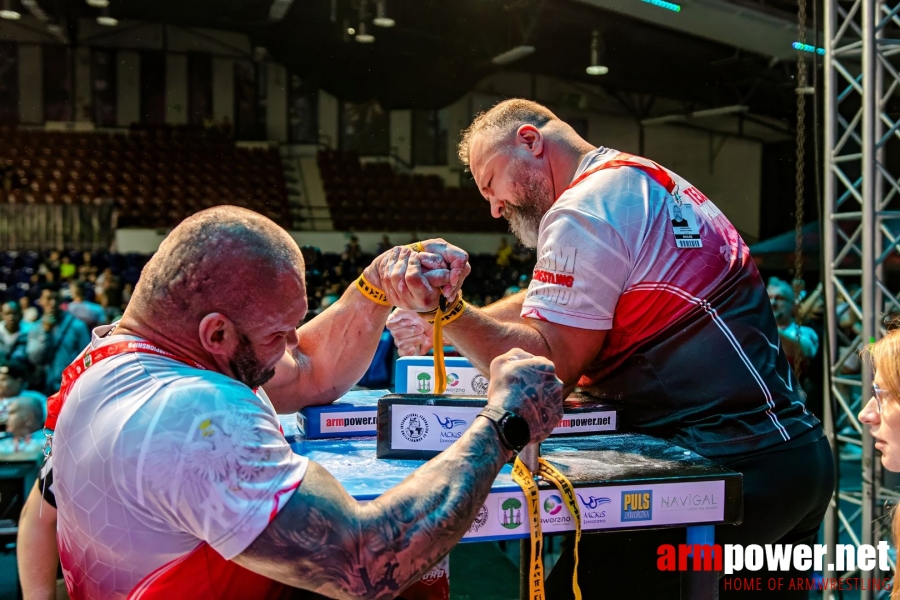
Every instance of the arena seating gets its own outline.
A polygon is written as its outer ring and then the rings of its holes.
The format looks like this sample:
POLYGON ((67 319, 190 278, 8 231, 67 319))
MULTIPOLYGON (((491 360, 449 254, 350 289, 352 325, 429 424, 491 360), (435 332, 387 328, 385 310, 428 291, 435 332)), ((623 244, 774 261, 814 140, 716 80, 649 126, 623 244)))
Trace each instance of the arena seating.
POLYGON ((0 176, 5 170, 11 179, 9 191, 4 190, 0 178, 0 201, 12 203, 85 204, 113 201, 119 210, 119 227, 170 227, 197 210, 223 204, 243 206, 264 214, 281 224, 288 225, 287 193, 280 156, 276 150, 254 150, 239 148, 230 140, 199 131, 169 127, 123 134, 45 132, 0 126, 0 176))
POLYGON ((361 163, 356 153, 325 150, 319 152, 317 159, 335 229, 350 231, 386 231, 447 232, 451 231, 482 232, 507 232, 506 220, 491 218, 486 203, 475 188, 447 188, 439 176, 397 173, 388 163, 361 163))

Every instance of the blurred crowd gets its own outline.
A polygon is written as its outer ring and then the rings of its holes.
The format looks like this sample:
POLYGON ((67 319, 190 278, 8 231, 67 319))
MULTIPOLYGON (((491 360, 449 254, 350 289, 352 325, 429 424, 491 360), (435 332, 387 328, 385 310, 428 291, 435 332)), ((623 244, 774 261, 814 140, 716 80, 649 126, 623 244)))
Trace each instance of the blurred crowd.
MULTIPOLYGON (((93 328, 116 321, 124 312, 148 255, 80 252, 51 251, 47 252, 0 252, 0 418, 0 428, 24 447, 42 444, 43 437, 31 435, 40 430, 47 397, 58 390, 63 371, 90 341, 90 333, 93 328)), ((311 319, 337 300, 358 277, 376 255, 364 253, 356 236, 351 236, 342 253, 324 253, 311 245, 302 248, 306 263, 307 292, 309 307, 307 319, 311 319)), ((520 246, 510 246, 504 240, 495 254, 470 256, 473 272, 466 280, 463 292, 468 301, 477 306, 487 305, 527 287, 535 262, 534 253, 520 246)), ((377 254, 394 246, 385 235, 376 249, 377 254)), ((1 438, 0 452, 4 451, 1 438)))
MULTIPOLYGON (((357 279, 367 265, 379 254, 395 245, 386 234, 376 247, 374 254, 364 253, 356 236, 351 236, 341 254, 325 253, 313 246, 301 247, 306 263, 306 275, 309 310, 308 320, 338 300, 343 292, 357 279)), ((470 255, 472 272, 463 285, 463 293, 467 301, 476 306, 485 306, 528 287, 536 260, 534 252, 520 245, 510 246, 504 239, 495 254, 470 255)), ((408 243, 418 241, 418 237, 412 236, 408 243)))
POLYGON ((43 444, 43 436, 33 434, 42 428, 47 396, 58 390, 63 371, 89 342, 92 328, 118 320, 127 304, 147 256, 100 253, 51 251, 47 252, 7 252, 0 254, 0 387, 0 428, 6 429, 0 442, 0 452, 9 451, 3 444, 12 443, 16 451, 33 449, 43 444))

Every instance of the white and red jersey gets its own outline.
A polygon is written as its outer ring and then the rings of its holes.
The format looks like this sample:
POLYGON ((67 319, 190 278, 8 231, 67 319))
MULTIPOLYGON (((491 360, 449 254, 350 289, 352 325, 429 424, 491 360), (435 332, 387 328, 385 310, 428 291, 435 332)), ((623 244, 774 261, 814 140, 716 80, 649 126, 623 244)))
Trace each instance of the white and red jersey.
MULTIPOLYGON (((299 485, 307 467, 307 459, 293 453, 282 434, 276 413, 262 389, 256 393, 232 378, 160 355, 132 352, 112 356, 84 371, 71 388, 59 418, 53 442, 54 483, 58 509, 58 544, 67 587, 73 600, 114 599, 268 599, 281 597, 285 587, 229 561, 247 548, 275 517, 299 485)), ((94 330, 91 348, 138 339, 127 336, 98 337, 110 331, 108 325, 94 330)))
POLYGON ((535 271, 521 315, 583 329, 607 330, 607 340, 578 385, 618 407, 623 423, 630 429, 662 437, 708 456, 722 456, 752 451, 780 443, 819 427, 818 421, 804 410, 804 397, 783 353, 765 286, 739 233, 715 205, 686 180, 646 159, 626 155, 611 149, 600 148, 584 157, 569 188, 558 199, 541 221, 535 271), (699 230, 702 248, 677 248, 671 210, 674 191, 699 230))

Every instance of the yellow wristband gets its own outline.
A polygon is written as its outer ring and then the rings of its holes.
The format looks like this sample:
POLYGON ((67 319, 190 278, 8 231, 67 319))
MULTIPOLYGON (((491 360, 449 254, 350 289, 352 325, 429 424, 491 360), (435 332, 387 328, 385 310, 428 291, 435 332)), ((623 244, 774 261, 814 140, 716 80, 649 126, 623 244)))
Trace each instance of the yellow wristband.
POLYGON ((357 289, 366 297, 379 305, 388 306, 393 306, 387 299, 385 292, 369 283, 365 276, 361 275, 357 281, 357 289))
MULTIPOLYGON (((443 313, 441 320, 442 326, 445 326, 459 318, 463 314, 467 304, 464 300, 460 291, 457 302, 453 306, 443 313)), ((427 318, 429 323, 433 324, 435 320, 436 314, 428 316, 423 314, 422 316, 427 318)))
POLYGON ((425 250, 424 245, 420 242, 417 242, 410 244, 406 247, 408 247, 414 251, 419 252, 425 252, 425 250))

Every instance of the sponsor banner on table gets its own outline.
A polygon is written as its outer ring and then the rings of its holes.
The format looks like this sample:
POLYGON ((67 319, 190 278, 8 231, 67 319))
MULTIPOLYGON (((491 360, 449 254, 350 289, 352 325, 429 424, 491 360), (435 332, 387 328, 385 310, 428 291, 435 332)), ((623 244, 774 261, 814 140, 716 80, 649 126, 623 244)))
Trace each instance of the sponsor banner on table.
MULTIPOLYGON (((682 482, 659 484, 575 488, 576 496, 581 513, 583 531, 721 522, 724 518, 725 494, 725 481, 682 482)), ((482 538, 515 538, 529 535, 525 496, 521 491, 490 493, 463 540, 476 540, 482 538)), ((540 512, 543 533, 575 531, 574 522, 558 490, 540 490, 540 512)))

